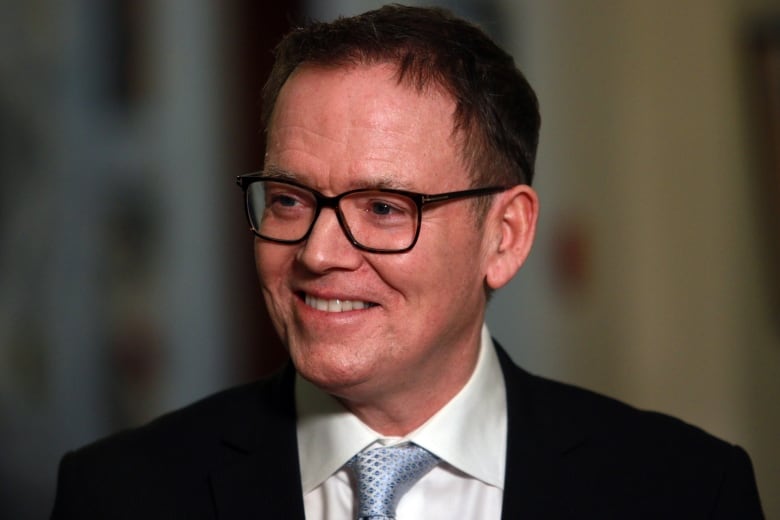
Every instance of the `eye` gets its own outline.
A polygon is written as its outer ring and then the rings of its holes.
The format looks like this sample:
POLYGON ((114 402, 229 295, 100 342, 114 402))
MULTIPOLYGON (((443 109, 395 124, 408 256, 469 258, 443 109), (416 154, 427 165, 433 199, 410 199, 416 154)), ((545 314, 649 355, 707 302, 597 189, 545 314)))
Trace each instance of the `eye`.
POLYGON ((380 216, 388 216, 398 211, 399 210, 387 202, 381 201, 377 201, 371 203, 369 210, 374 214, 380 216))
POLYGON ((288 194, 272 194, 269 200, 268 205, 280 205, 286 207, 293 207, 300 202, 294 197, 288 194))
POLYGON ((265 219, 282 219, 287 220, 308 218, 316 206, 316 202, 313 197, 309 192, 302 188, 284 183, 266 182, 264 186, 264 192, 262 201, 264 209, 263 214, 265 219))
POLYGON ((310 194, 304 190, 294 186, 277 183, 268 182, 265 186, 265 204, 267 208, 286 209, 292 209, 312 205, 312 198, 310 194))
POLYGON ((362 218, 369 219, 378 224, 388 225, 403 222, 414 218, 415 212, 415 206, 412 200, 404 196, 386 192, 368 192, 361 195, 350 200, 362 214, 362 218))

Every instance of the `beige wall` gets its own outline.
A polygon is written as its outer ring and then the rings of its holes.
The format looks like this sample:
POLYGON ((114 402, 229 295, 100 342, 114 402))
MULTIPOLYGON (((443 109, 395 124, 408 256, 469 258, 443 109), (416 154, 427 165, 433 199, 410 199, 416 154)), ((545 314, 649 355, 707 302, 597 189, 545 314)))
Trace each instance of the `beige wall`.
MULTIPOLYGON (((755 200, 756 161, 744 74, 746 55, 740 39, 747 20, 778 5, 778 1, 698 0, 652 2, 599 0, 527 2, 506 4, 514 17, 514 41, 520 62, 541 97, 543 124, 537 183, 543 202, 540 242, 527 269, 519 275, 535 281, 521 281, 512 296, 528 329, 530 347, 519 346, 512 354, 536 370, 611 394, 638 406, 669 412, 743 446, 752 454, 768 518, 780 516, 780 404, 780 325, 768 302, 766 262, 761 249, 755 200), (586 277, 569 292, 554 291, 553 247, 562 229, 582 237, 586 244, 586 277)), ((496 308, 491 318, 497 322, 512 321, 515 317, 496 308)))

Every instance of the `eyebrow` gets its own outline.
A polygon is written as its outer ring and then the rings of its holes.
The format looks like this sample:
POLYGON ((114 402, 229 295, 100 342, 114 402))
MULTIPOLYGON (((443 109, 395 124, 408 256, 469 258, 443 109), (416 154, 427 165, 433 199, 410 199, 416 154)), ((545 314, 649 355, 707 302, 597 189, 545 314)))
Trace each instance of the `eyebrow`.
POLYGON ((283 180, 287 180, 301 183, 299 176, 294 173, 284 169, 274 166, 270 166, 263 169, 262 172, 264 176, 276 178, 283 180))
MULTIPOLYGON (((398 182, 391 174, 380 174, 373 178, 363 179, 358 179, 350 189, 382 189, 411 190, 411 188, 398 182)), ((302 185, 311 187, 308 182, 305 182, 300 175, 280 167, 271 165, 263 170, 263 175, 284 180, 292 181, 302 185)))
POLYGON ((373 178, 358 181, 357 188, 376 189, 409 189, 409 187, 401 184, 389 174, 381 174, 373 178))

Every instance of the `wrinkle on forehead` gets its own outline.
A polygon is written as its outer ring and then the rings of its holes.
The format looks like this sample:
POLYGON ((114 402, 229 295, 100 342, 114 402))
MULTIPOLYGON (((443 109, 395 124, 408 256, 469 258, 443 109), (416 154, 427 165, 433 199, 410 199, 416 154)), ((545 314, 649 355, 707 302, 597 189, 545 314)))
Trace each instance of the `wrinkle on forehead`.
POLYGON ((344 79, 344 94, 339 101, 341 106, 337 108, 347 113, 359 112, 359 116, 350 117, 352 126, 328 127, 328 121, 322 118, 312 120, 312 124, 325 129, 321 134, 325 139, 326 133, 340 141, 347 136, 335 137, 340 131, 346 134, 369 129, 381 131, 390 136, 397 133, 402 139, 415 126, 425 124, 430 118, 432 110, 424 110, 416 113, 416 119, 409 120, 406 110, 410 103, 420 106, 418 101, 425 100, 432 101, 421 106, 430 109, 436 109, 436 120, 442 120, 441 106, 445 107, 446 120, 442 121, 442 132, 452 136, 455 132, 454 123, 455 103, 450 94, 434 84, 422 89, 398 81, 396 65, 383 63, 372 65, 362 65, 358 64, 335 68, 311 64, 300 65, 293 73, 282 88, 282 92, 290 91, 290 84, 295 84, 295 96, 281 96, 277 101, 272 122, 277 119, 280 110, 290 111, 292 115, 298 110, 299 102, 319 98, 320 83, 304 77, 313 74, 321 74, 344 79), (394 98, 387 98, 364 86, 358 89, 354 88, 355 82, 349 80, 357 76, 370 76, 373 82, 383 82, 396 87, 398 95, 394 98), (382 109, 371 111, 363 109, 369 105, 380 105, 382 109), (400 126, 400 121, 404 121, 406 125, 400 126), (305 81, 297 81, 302 77, 305 81), (368 113, 371 117, 365 118, 368 113))
MULTIPOLYGON (((365 175, 354 182, 354 185, 349 187, 349 189, 360 189, 364 188, 381 189, 404 189, 406 186, 398 182, 398 178, 386 173, 379 172, 371 175, 365 175)), ((292 181, 308 186, 308 176, 270 164, 265 167, 263 171, 266 176, 292 181)))
MULTIPOLYGON (((308 65, 300 67, 290 78, 280 93, 269 129, 266 164, 290 170, 302 178, 311 177, 312 188, 340 190, 355 187, 389 187, 423 191, 414 187, 424 177, 442 182, 447 176, 444 170, 462 171, 462 154, 453 133, 455 103, 450 96, 433 88, 422 91, 398 82, 393 67, 388 65, 358 66, 341 69, 324 68, 308 65), (332 174, 340 177, 339 183, 332 185, 332 174)), ((457 188, 467 187, 459 181, 457 188)))

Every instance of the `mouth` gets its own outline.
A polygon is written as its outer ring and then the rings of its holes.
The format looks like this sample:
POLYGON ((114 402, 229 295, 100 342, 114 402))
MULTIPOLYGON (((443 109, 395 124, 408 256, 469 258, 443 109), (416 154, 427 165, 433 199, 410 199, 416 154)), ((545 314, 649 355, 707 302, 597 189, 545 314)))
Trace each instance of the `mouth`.
POLYGON ((363 310, 377 306, 377 303, 359 300, 325 299, 319 298, 303 293, 301 295, 306 305, 319 311, 336 313, 363 310))

